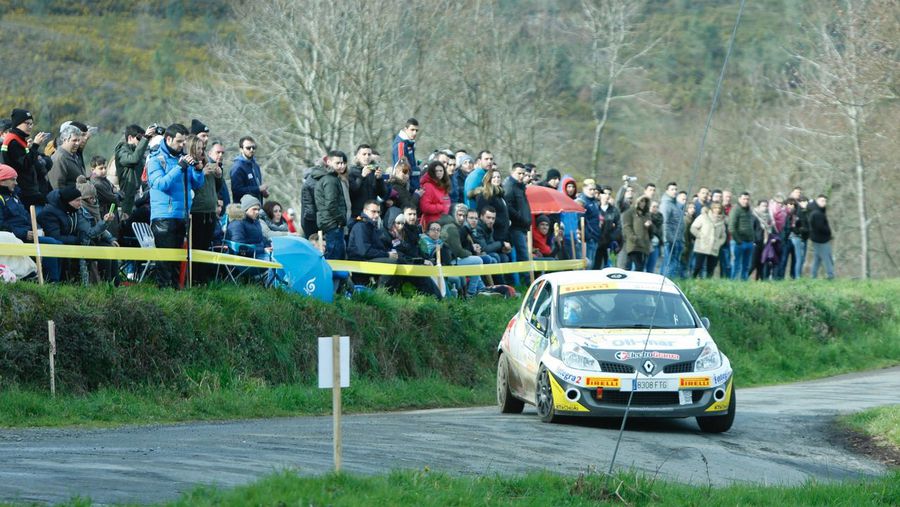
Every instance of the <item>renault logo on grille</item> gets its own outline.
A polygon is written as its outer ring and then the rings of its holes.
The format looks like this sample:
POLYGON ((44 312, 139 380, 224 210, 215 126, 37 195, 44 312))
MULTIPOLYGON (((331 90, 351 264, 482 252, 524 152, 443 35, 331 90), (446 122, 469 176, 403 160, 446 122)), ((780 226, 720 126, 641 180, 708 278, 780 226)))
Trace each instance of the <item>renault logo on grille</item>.
POLYGON ((643 367, 645 371, 649 374, 652 373, 655 368, 655 364, 652 361, 648 360, 643 363, 643 367))

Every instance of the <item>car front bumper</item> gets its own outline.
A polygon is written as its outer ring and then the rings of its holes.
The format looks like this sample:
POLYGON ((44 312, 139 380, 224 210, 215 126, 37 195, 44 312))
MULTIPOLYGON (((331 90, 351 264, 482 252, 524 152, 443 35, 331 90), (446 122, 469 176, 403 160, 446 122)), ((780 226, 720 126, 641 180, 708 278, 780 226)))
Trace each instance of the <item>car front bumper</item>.
MULTIPOLYGON (((555 411, 562 415, 602 417, 620 417, 624 415, 630 399, 629 415, 637 417, 687 417, 724 415, 728 409, 733 388, 733 375, 729 365, 723 365, 722 369, 702 373, 659 375, 652 379, 670 386, 668 390, 633 390, 635 374, 621 375, 596 372, 578 372, 563 368, 556 370, 549 368, 555 411), (673 384, 677 386, 677 390, 670 389, 673 384)), ((639 380, 652 380, 640 375, 639 380)))

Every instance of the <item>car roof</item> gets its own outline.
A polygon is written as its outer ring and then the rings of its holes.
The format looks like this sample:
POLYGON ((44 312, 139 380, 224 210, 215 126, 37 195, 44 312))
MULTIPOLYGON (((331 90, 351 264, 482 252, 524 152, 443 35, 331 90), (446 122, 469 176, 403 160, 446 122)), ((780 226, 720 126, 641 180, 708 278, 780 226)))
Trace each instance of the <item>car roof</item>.
POLYGON ((618 268, 605 268, 601 270, 587 270, 558 272, 545 274, 541 279, 546 280, 561 288, 567 287, 571 289, 582 290, 591 290, 598 287, 592 284, 614 284, 614 286, 606 286, 602 288, 611 289, 658 290, 662 288, 663 292, 677 293, 681 292, 672 281, 658 274, 623 270, 618 268))

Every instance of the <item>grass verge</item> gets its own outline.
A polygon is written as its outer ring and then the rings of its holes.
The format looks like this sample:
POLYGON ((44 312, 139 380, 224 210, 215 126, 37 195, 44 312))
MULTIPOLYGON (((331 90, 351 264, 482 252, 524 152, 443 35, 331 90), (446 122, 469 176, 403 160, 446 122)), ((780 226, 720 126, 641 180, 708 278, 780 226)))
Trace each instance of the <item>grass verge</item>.
POLYGON ((900 452, 900 404, 870 409, 842 417, 840 420, 842 424, 858 432, 869 436, 878 444, 891 447, 900 452))
MULTIPOLYGON (((0 427, 30 426, 36 427, 80 426, 91 427, 117 426, 124 424, 152 424, 196 420, 218 420, 240 418, 259 418, 304 415, 322 415, 331 413, 331 389, 319 389, 315 386, 294 384, 271 386, 251 381, 212 390, 201 386, 193 393, 185 394, 165 389, 144 389, 126 390, 105 388, 81 395, 65 395, 51 397, 44 392, 14 387, 0 391, 0 427)), ((354 379, 350 387, 342 390, 342 404, 345 413, 469 406, 493 403, 494 392, 487 387, 491 380, 483 379, 475 387, 447 384, 442 378, 428 377, 415 380, 392 379, 388 380, 354 379)))
MULTIPOLYGON (((173 506, 234 506, 257 505, 350 506, 392 505, 439 506, 547 505, 570 506, 625 505, 643 506, 660 505, 699 505, 706 506, 766 505, 814 506, 829 505, 857 505, 892 506, 900 504, 900 471, 875 480, 832 483, 811 483, 794 487, 780 487, 749 485, 736 485, 720 488, 698 487, 655 480, 645 475, 622 473, 609 480, 597 475, 566 477, 548 473, 536 473, 514 477, 461 477, 425 471, 402 471, 380 476, 365 477, 342 474, 303 478, 287 471, 272 475, 253 484, 229 490, 201 487, 166 505, 173 506)), ((88 500, 72 500, 68 505, 75 506, 89 505, 88 500)))
MULTIPOLYGON (((28 284, 0 285, 0 426, 88 426, 320 414, 330 410, 329 391, 315 389, 316 335, 345 334, 352 336, 354 385, 345 394, 345 410, 352 412, 487 404, 493 401, 494 350, 506 324, 521 302, 496 298, 443 302, 420 297, 402 298, 377 292, 327 304, 279 291, 227 286, 175 292, 143 287, 40 287, 28 284), (46 320, 57 321, 57 399, 48 395, 46 320)), ((731 358, 739 387, 780 383, 900 364, 900 281, 749 283, 708 280, 680 284, 699 312, 712 320, 711 330, 722 350, 731 358)))

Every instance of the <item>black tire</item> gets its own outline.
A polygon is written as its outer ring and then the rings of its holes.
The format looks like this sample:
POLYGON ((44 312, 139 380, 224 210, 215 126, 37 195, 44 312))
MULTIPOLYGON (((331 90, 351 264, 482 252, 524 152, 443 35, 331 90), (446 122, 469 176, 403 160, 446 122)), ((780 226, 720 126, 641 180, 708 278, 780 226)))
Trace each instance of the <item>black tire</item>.
POLYGON ((542 422, 549 423, 559 422, 559 416, 556 414, 555 409, 549 371, 542 365, 539 372, 537 385, 536 400, 535 399, 538 413, 542 422))
POLYGON ((732 426, 735 418, 736 402, 736 390, 732 387, 730 402, 728 410, 725 415, 713 416, 700 416, 696 417, 697 422, 701 430, 706 433, 720 433, 728 431, 732 426))
POLYGON ((501 413, 508 414, 515 414, 522 413, 524 406, 524 402, 515 397, 512 393, 509 387, 509 363, 506 354, 501 353, 498 360, 497 373, 497 400, 501 413))

